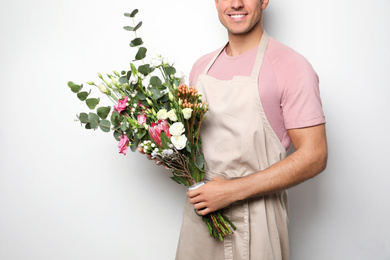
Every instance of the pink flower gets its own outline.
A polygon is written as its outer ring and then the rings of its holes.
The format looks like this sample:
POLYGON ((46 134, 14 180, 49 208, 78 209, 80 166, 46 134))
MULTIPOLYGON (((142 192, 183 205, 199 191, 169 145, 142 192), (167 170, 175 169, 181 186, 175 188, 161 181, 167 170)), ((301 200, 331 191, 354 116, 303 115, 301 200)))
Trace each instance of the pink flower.
POLYGON ((126 154, 128 150, 129 138, 125 135, 121 135, 120 137, 120 141, 118 145, 119 151, 119 153, 121 153, 125 155, 126 155, 126 154))
POLYGON ((146 123, 147 116, 142 114, 138 114, 137 119, 139 125, 144 125, 142 124, 146 123))
POLYGON ((118 104, 116 105, 114 105, 114 110, 117 111, 119 112, 117 113, 120 113, 126 109, 128 100, 128 97, 124 97, 123 99, 118 100, 118 104))
POLYGON ((162 147, 161 136, 161 131, 164 131, 167 136, 168 137, 170 138, 171 136, 169 132, 169 125, 167 121, 165 120, 158 120, 158 122, 156 123, 152 123, 152 126, 149 127, 149 133, 152 138, 156 143, 157 144, 162 147))

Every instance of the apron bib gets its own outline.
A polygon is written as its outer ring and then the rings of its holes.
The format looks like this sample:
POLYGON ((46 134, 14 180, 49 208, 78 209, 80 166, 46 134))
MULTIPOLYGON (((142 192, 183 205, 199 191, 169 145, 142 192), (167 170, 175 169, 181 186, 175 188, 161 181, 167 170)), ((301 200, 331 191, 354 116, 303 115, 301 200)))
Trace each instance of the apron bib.
MULTIPOLYGON (((286 151, 270 125, 263 110, 258 90, 258 79, 263 59, 269 40, 269 37, 264 31, 258 50, 256 59, 251 76, 236 76, 231 80, 219 80, 207 75, 208 71, 224 48, 213 58, 199 79, 196 87, 201 94, 204 101, 209 103, 209 110, 201 128, 202 146, 206 164, 205 175, 206 182, 216 176, 227 179, 232 179, 246 176, 263 170, 286 157, 286 151)), ((224 242, 212 238, 201 218, 195 214, 193 205, 186 201, 176 259, 183 260, 288 260, 288 235, 287 231, 288 213, 287 194, 285 190, 277 193, 236 202, 224 209, 223 213, 236 225, 237 229, 233 235, 229 235, 224 238, 224 242)))

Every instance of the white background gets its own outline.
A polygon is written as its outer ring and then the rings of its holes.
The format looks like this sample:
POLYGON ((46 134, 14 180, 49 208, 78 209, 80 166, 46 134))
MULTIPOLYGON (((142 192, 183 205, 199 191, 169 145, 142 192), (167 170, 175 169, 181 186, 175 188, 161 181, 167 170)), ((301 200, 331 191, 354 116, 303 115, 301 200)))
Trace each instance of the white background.
MULTIPOLYGON (((225 29, 219 24, 213 0, 122 1, 84 0, 1 0, 0 9, 0 260, 23 259, 174 259, 181 220, 185 189, 170 180, 168 172, 149 162, 139 154, 129 153, 126 157, 117 153, 117 143, 110 134, 85 130, 74 120, 77 113, 89 110, 65 85, 70 80, 80 83, 90 80, 97 82, 97 72, 127 69, 135 53, 128 45, 133 36, 121 28, 132 23, 122 14, 140 8, 137 20, 145 22, 138 34, 144 39, 149 56, 159 53, 166 56, 188 75, 193 63, 198 57, 219 47, 227 40, 225 29)), ((337 260, 390 259, 390 187, 389 146, 390 50, 390 0, 293 1, 271 0, 265 15, 265 27, 270 35, 301 53, 310 61, 320 77, 323 105, 326 116, 329 147, 329 161, 326 171, 314 179, 290 190, 291 217, 290 222, 291 260, 337 260)))

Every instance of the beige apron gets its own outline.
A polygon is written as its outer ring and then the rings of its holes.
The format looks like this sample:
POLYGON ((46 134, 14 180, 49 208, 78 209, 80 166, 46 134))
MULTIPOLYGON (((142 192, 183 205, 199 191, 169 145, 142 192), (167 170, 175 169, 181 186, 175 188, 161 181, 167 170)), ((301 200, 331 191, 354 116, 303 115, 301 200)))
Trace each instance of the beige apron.
MULTIPOLYGON (((251 76, 236 76, 231 80, 219 80, 207 75, 207 73, 221 52, 213 58, 203 74, 199 76, 197 88, 202 95, 204 100, 209 103, 209 110, 206 118, 202 125, 202 147, 206 162, 206 173, 205 180, 208 181, 215 176, 227 179, 242 177, 265 169, 286 157, 285 149, 268 122, 261 103, 258 90, 258 79, 265 51, 270 37, 264 32, 259 47, 255 64, 251 76)), ((287 230, 288 214, 287 195, 286 190, 269 195, 236 202, 224 209, 223 214, 230 218, 238 229, 233 234, 225 237, 224 242, 211 238, 205 224, 200 217, 194 213, 193 205, 186 201, 176 260, 271 260, 288 259, 288 234, 287 230)))

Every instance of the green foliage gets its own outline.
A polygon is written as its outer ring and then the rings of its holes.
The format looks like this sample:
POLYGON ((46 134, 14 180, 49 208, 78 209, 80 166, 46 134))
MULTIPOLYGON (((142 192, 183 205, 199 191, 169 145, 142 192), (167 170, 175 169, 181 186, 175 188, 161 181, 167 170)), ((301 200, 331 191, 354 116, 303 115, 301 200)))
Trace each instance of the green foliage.
POLYGON ((165 73, 169 76, 170 75, 174 75, 176 73, 176 69, 173 67, 170 66, 165 68, 165 73))
POLYGON ((162 82, 159 77, 155 76, 152 76, 150 80, 150 85, 158 87, 159 86, 163 83, 162 82))
POLYGON ((169 139, 164 131, 162 131, 160 135, 161 137, 161 141, 164 149, 169 149, 170 139, 169 139))
POLYGON ((144 47, 140 47, 135 57, 136 60, 141 60, 145 58, 146 56, 147 49, 144 47))
POLYGON ((146 76, 153 72, 154 69, 149 66, 151 65, 147 64, 143 64, 145 65, 141 65, 138 67, 138 71, 145 76, 146 76))
POLYGON ((88 114, 88 118, 89 124, 92 130, 93 129, 97 129, 98 127, 99 122, 99 118, 97 114, 91 112, 88 114))
POLYGON ((95 107, 99 104, 100 100, 100 98, 90 98, 86 100, 86 103, 88 107, 92 110, 96 108, 95 107))
POLYGON ((68 84, 68 85, 71 89, 72 92, 77 93, 82 89, 83 85, 79 85, 72 83, 74 82, 69 81, 68 84))
POLYGON ((109 121, 107 120, 101 120, 99 124, 100 129, 104 132, 110 132, 111 128, 110 130, 111 125, 109 121))
POLYGON ((77 96, 80 100, 81 101, 87 100, 86 99, 90 93, 90 91, 88 92, 83 91, 85 92, 79 92, 78 91, 77 96))
POLYGON ((143 44, 143 42, 141 38, 135 38, 135 39, 131 41, 130 46, 131 47, 135 47, 139 46, 143 44))
POLYGON ((109 106, 105 107, 101 107, 97 109, 97 113, 100 118, 102 119, 106 119, 111 110, 111 107, 109 106))
POLYGON ((121 121, 120 119, 120 115, 117 111, 113 111, 112 115, 111 116, 111 124, 115 127, 119 126, 121 121))

